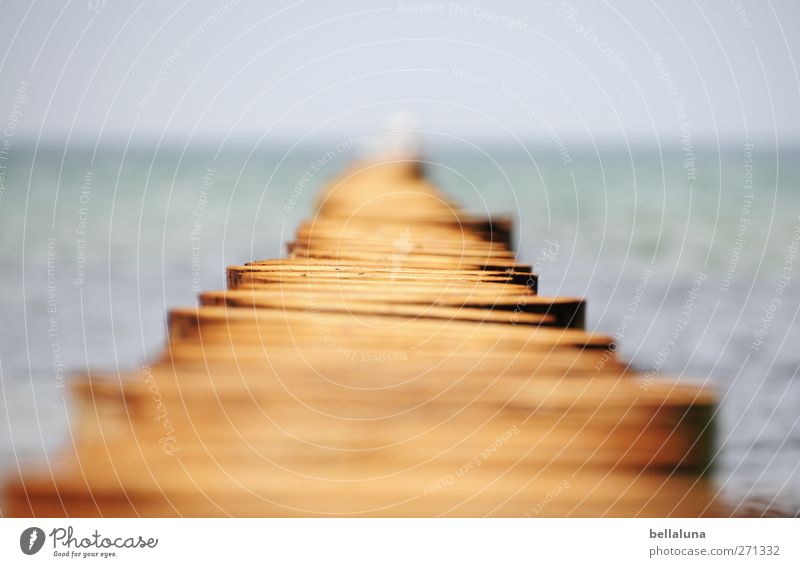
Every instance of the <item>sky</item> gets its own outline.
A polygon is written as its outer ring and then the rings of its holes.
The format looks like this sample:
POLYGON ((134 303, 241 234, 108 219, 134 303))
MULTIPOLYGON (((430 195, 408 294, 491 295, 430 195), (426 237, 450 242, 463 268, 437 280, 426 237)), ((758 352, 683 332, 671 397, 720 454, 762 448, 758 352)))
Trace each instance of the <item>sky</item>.
POLYGON ((800 9, 791 1, 612 2, 506 1, 400 2, 390 0, 265 2, 243 0, 178 2, 102 0, 60 2, 0 1, 0 122, 5 138, 36 143, 104 143, 149 140, 230 144, 242 141, 284 144, 348 139, 377 129, 398 112, 410 113, 429 138, 458 143, 541 143, 557 149, 563 144, 654 144, 678 148, 682 143, 739 145, 749 140, 772 145, 796 144, 800 137, 800 81, 795 57, 800 53, 800 9))

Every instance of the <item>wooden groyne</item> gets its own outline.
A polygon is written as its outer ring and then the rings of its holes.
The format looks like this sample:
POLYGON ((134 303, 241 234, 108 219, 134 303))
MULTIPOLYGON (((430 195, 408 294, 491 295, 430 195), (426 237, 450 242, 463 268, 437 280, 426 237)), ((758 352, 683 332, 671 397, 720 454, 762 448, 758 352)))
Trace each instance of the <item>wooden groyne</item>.
POLYGON ((160 360, 124 376, 97 374, 74 380, 73 446, 47 468, 25 471, 6 485, 5 513, 18 516, 694 516, 712 513, 707 481, 713 399, 703 388, 668 380, 644 381, 616 358, 610 337, 584 331, 584 300, 537 295, 537 276, 512 253, 510 221, 467 215, 424 178, 417 162, 399 161, 361 164, 330 183, 319 198, 316 216, 301 225, 285 259, 260 261, 228 268, 228 290, 202 293, 198 307, 170 312, 168 347, 160 360))

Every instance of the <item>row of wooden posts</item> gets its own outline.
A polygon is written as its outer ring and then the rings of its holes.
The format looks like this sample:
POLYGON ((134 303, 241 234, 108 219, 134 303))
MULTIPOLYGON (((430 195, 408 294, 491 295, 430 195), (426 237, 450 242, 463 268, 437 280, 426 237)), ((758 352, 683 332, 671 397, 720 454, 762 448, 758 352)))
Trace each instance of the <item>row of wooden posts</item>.
POLYGON ((44 466, 26 470, 6 484, 6 514, 21 516, 696 516, 715 513, 707 482, 713 397, 703 388, 672 380, 644 381, 615 356, 610 337, 586 331, 583 299, 537 295, 537 275, 514 258, 509 221, 468 215, 425 179, 417 161, 390 160, 358 164, 331 182, 319 196, 316 215, 301 225, 285 259, 258 261, 228 268, 228 290, 201 293, 198 307, 170 311, 167 348, 160 359, 126 375, 95 373, 73 380, 73 444, 44 466))

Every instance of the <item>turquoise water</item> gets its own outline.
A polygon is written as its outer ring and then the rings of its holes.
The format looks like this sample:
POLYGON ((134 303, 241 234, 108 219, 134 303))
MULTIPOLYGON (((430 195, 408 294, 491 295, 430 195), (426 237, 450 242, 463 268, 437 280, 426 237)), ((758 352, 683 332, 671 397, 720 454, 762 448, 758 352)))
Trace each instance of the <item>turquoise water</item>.
MULTIPOLYGON (((715 480, 725 498, 743 513, 748 510, 800 514, 800 351, 800 333, 794 325, 800 305, 800 261, 795 256, 800 238, 800 152, 757 147, 696 151, 691 163, 680 153, 661 154, 657 148, 614 148, 556 153, 538 148, 473 147, 430 149, 427 167, 433 178, 472 212, 514 215, 520 259, 537 266, 542 294, 581 295, 589 299, 588 327, 617 337, 622 355, 639 371, 713 382, 721 393, 715 480)), ((3 317, 0 340, 3 403, 0 407, 0 457, 7 468, 45 456, 69 437, 64 377, 86 368, 131 369, 160 353, 165 335, 165 313, 170 307, 194 304, 197 290, 223 288, 225 265, 281 255, 298 222, 311 214, 315 190, 352 158, 361 142, 354 141, 298 148, 286 154, 273 148, 229 149, 215 156, 215 149, 105 148, 101 150, 15 147, 4 164, 0 200, 0 301, 3 317)))

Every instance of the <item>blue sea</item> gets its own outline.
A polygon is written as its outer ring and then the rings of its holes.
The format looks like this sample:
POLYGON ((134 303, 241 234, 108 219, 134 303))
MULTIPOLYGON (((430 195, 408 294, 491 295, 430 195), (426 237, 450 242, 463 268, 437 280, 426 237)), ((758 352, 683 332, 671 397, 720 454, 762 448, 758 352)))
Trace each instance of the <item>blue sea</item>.
MULTIPOLYGON (((672 376, 714 384, 720 394, 713 482, 736 514, 800 515, 800 332, 795 324, 800 306, 800 151, 756 144, 684 152, 625 146, 548 149, 532 145, 513 148, 483 144, 428 148, 426 166, 431 177, 457 201, 476 214, 507 214, 514 217, 519 258, 537 267, 542 295, 584 295, 588 300, 588 328, 615 336, 621 356, 650 377, 672 376)), ((3 313, 0 328, 0 461, 6 470, 41 461, 69 442, 69 376, 86 368, 124 371, 158 355, 164 346, 166 313, 171 307, 193 305, 198 290, 224 288, 226 265, 281 256, 298 223, 312 214, 314 193, 356 155, 363 139, 290 147, 247 145, 226 148, 137 145, 14 146, 0 161, 0 304, 3 313)))

